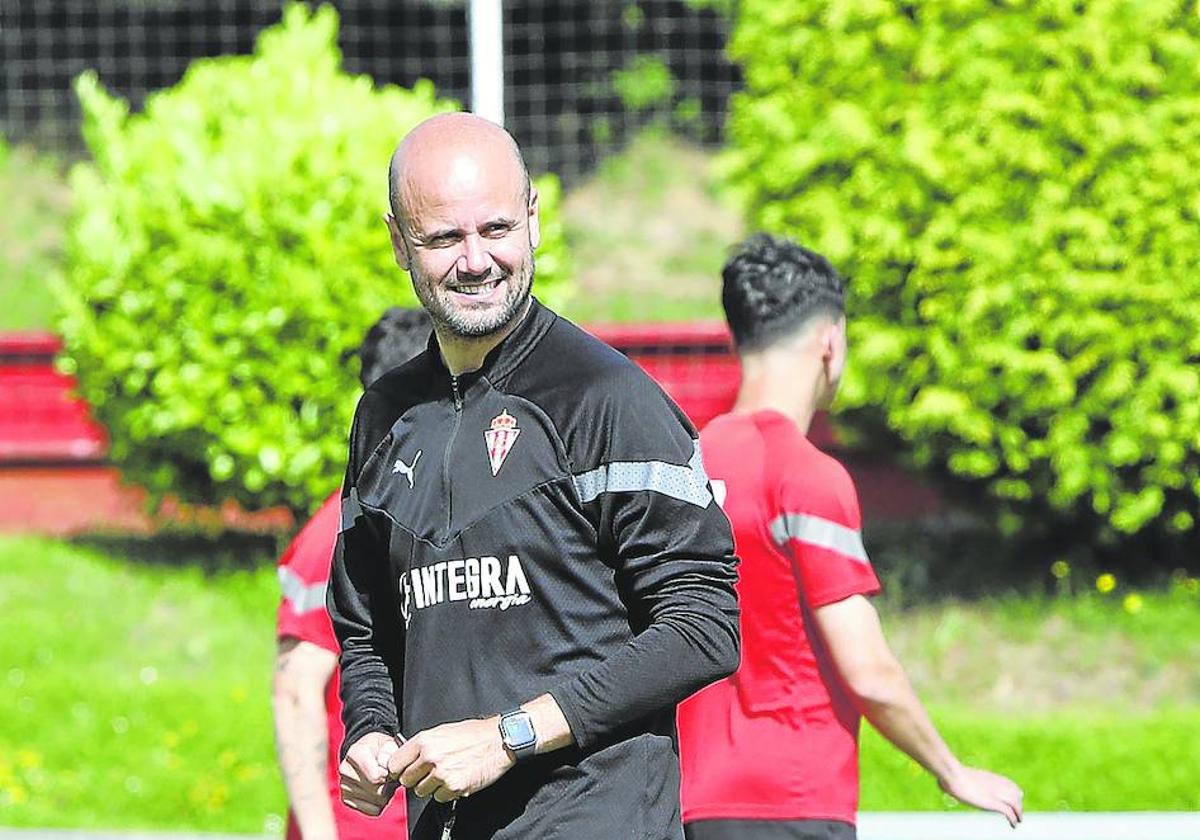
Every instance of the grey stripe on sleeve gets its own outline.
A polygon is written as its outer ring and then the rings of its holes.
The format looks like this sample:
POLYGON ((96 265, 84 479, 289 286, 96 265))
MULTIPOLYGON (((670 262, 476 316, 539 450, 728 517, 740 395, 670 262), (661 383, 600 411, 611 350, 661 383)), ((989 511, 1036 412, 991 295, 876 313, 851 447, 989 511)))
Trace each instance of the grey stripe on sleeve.
POLYGON ((354 526, 356 519, 363 514, 356 487, 351 487, 348 496, 342 500, 341 509, 341 517, 339 533, 349 530, 354 526))
POLYGON ((695 442, 695 452, 686 467, 659 461, 614 462, 602 465, 590 471, 574 476, 575 486, 582 502, 589 503, 604 493, 650 491, 659 493, 702 508, 706 508, 712 499, 702 462, 699 443, 695 442))
POLYGON ((837 552, 856 561, 868 563, 869 559, 859 531, 824 518, 808 514, 792 513, 784 513, 771 522, 770 530, 775 542, 781 546, 792 540, 812 546, 837 552))
POLYGON ((280 586, 285 600, 290 604, 293 611, 298 615, 302 615, 316 609, 325 607, 327 584, 323 582, 306 585, 290 568, 282 567, 278 571, 280 586))

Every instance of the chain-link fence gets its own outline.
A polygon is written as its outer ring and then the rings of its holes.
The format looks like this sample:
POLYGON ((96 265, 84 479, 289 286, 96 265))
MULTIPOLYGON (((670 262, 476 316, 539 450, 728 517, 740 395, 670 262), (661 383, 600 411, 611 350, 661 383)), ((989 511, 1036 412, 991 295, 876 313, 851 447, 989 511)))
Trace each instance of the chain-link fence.
MULTIPOLYGON (((646 121, 660 121, 695 141, 708 144, 719 141, 728 97, 738 84, 737 70, 723 54, 730 23, 718 13, 676 0, 505 0, 504 7, 505 121, 527 152, 531 169, 555 171, 569 181, 586 172, 646 121)), ((0 0, 0 130, 12 140, 31 142, 42 149, 68 155, 79 152, 78 107, 70 88, 72 78, 93 67, 105 85, 138 107, 149 93, 177 82, 192 59, 251 50, 258 32, 281 18, 280 0, 0 0)), ((432 79, 440 93, 469 105, 470 62, 466 0, 342 0, 334 4, 341 16, 340 42, 348 72, 369 74, 378 82, 408 86, 421 77, 432 79)))

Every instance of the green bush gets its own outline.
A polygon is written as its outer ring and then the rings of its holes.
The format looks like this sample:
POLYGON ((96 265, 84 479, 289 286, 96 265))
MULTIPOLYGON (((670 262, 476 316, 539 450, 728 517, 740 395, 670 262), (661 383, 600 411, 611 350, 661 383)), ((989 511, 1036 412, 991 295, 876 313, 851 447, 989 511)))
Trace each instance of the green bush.
POLYGON ((937 0, 920 4, 869 0, 743 0, 730 51, 745 70, 746 89, 732 104, 725 174, 745 198, 752 224, 794 236, 824 252, 851 277, 852 368, 842 395, 850 426, 877 443, 901 440, 916 461, 976 487, 1010 530, 1029 522, 1073 524, 1072 540, 1133 534, 1186 535, 1194 530, 1200 477, 1200 101, 1194 78, 1200 62, 1200 22, 1195 3, 1172 0, 937 0))
MULTIPOLYGON (((75 83, 84 113, 84 135, 95 161, 77 166, 71 176, 78 210, 70 226, 62 327, 67 347, 66 368, 78 374, 81 389, 112 436, 111 456, 129 478, 152 490, 206 503, 230 497, 252 507, 282 504, 302 513, 335 487, 344 465, 346 432, 359 389, 355 352, 366 329, 389 304, 416 303, 409 282, 396 268, 381 216, 387 205, 386 166, 393 146, 415 123, 454 104, 437 98, 428 82, 407 91, 343 73, 336 44, 337 16, 328 6, 312 14, 299 4, 288 7, 281 24, 262 33, 254 55, 197 61, 177 86, 148 98, 144 113, 130 116, 126 103, 108 95, 90 73, 75 83)), ((554 304, 565 294, 566 249, 557 211, 559 185, 550 177, 540 179, 545 235, 539 262, 537 293, 554 304)))

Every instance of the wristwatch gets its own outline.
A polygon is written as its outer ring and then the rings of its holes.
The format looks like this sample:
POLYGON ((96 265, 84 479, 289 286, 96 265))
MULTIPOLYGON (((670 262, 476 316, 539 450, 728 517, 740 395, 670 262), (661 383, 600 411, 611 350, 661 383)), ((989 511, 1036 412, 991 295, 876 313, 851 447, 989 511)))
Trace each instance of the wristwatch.
POLYGON ((499 719, 499 730, 503 745, 514 753, 517 760, 521 761, 534 755, 536 750, 537 738, 530 714, 525 710, 518 708, 501 715, 499 719))

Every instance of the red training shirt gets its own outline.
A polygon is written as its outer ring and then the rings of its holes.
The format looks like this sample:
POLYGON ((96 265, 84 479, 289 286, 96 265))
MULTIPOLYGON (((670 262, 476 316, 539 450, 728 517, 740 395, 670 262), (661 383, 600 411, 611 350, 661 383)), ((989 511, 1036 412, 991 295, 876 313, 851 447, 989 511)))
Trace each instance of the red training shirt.
POLYGON ((790 419, 772 410, 748 414, 727 414, 714 419, 701 434, 702 457, 716 494, 732 524, 740 563, 738 589, 741 608, 742 661, 737 673, 702 690, 682 704, 679 711, 683 820, 738 819, 856 821, 858 794, 858 715, 835 672, 810 610, 858 594, 875 594, 881 588, 861 542, 861 512, 853 482, 840 463, 811 444, 790 419))
MULTIPOLYGON (((292 637, 318 646, 335 654, 340 652, 325 605, 325 597, 334 547, 339 529, 341 508, 340 492, 328 498, 287 548, 278 563, 278 573, 283 595, 277 614, 277 639, 292 637)), ((339 840, 403 840, 407 835, 405 801, 401 790, 378 818, 366 817, 341 803, 338 776, 339 751, 344 735, 339 694, 339 672, 336 668, 325 689, 326 726, 328 738, 327 779, 339 840)), ((300 840, 300 833, 293 815, 289 810, 287 840, 300 840)))

